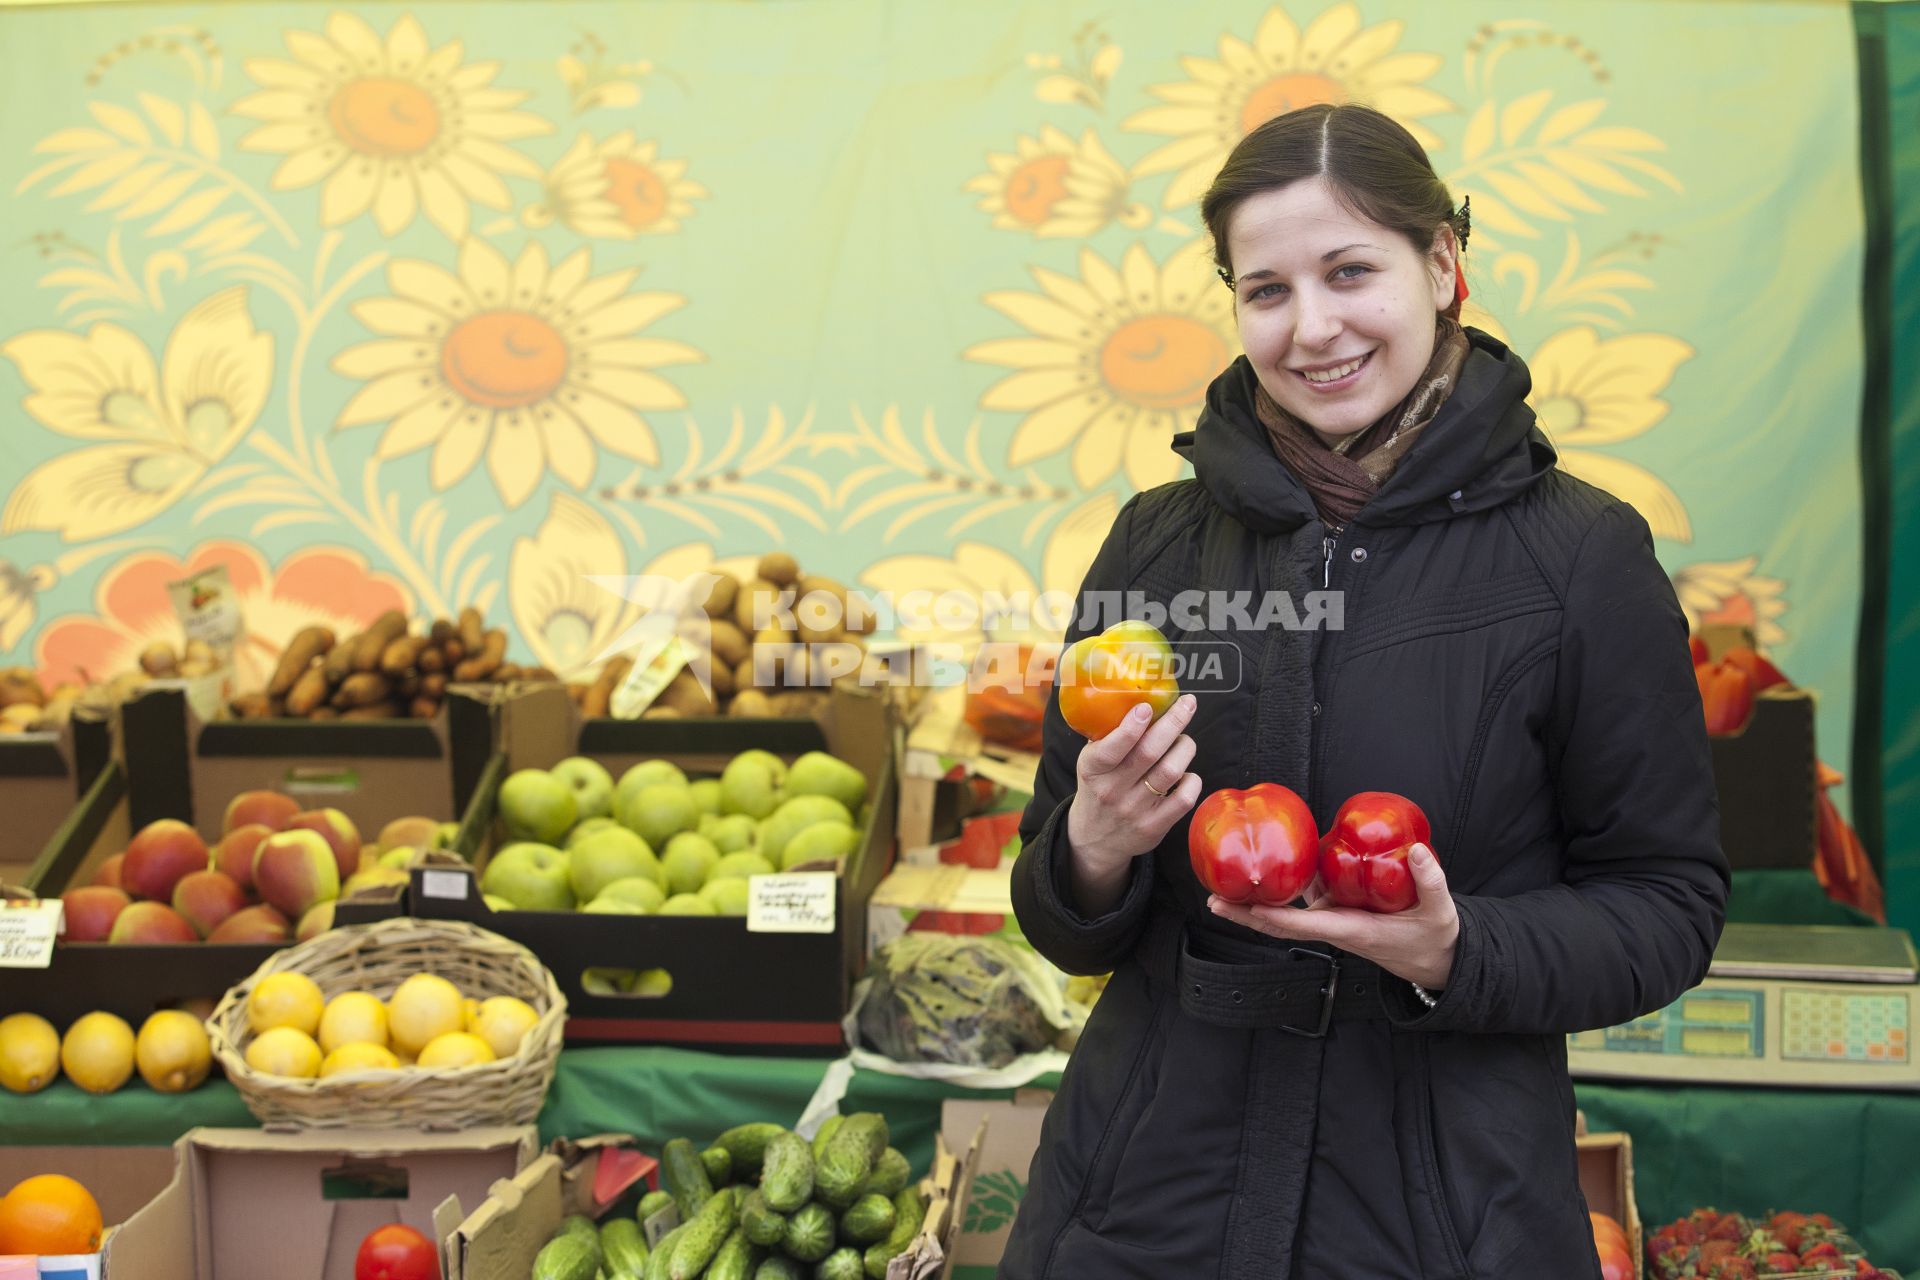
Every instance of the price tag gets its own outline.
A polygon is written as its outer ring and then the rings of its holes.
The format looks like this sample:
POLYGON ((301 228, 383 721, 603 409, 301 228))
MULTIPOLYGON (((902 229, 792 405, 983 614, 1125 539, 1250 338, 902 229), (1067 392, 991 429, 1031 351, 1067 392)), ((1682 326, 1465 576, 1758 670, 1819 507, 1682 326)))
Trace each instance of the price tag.
POLYGON ((46 968, 50 965, 54 942, 63 928, 63 907, 59 899, 0 904, 0 968, 46 968))
POLYGON ((611 696, 609 709, 614 718, 635 719, 649 707, 687 662, 687 657, 678 635, 668 633, 652 640, 644 641, 634 654, 633 665, 611 696))
POLYGON ((751 875, 747 927, 752 932, 797 933, 833 933, 836 929, 835 890, 837 876, 830 871, 751 875))
POLYGON ((469 887, 472 878, 468 873, 457 871, 422 871, 420 880, 422 894, 427 897, 455 901, 464 901, 469 895, 469 887))
POLYGON ((642 1224, 649 1250, 655 1249, 666 1235, 681 1225, 681 1218, 677 1205, 667 1204, 645 1219, 642 1224))

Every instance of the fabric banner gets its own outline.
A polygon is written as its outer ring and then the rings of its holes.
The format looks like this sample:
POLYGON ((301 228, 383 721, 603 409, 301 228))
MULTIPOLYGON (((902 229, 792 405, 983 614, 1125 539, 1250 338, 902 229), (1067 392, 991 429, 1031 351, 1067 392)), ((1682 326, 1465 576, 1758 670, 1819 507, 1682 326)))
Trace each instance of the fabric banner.
POLYGON ((208 564, 228 566, 251 634, 240 685, 256 688, 278 646, 309 621, 355 627, 391 605, 441 615, 471 603, 514 629, 514 654, 571 673, 625 630, 635 606, 586 576, 689 572, 786 547, 805 570, 877 590, 1071 591, 1125 498, 1182 473, 1166 444, 1237 349, 1228 293, 1214 278, 1195 203, 1235 140, 1277 111, 1327 99, 1368 101, 1407 124, 1473 212, 1468 320, 1508 339, 1533 365, 1533 403, 1568 467, 1638 506, 1693 618, 1750 622, 1796 680, 1819 691, 1822 752, 1845 763, 1861 573, 1856 426, 1861 386, 1859 128, 1851 15, 1845 4, 1468 0, 1171 6, 1151 3, 563 3, 505 4, 54 5, 0 9, 0 180, 10 199, 0 259, 0 402, 16 405, 0 447, 0 652, 60 680, 127 669, 145 643, 175 630, 162 586, 208 564))

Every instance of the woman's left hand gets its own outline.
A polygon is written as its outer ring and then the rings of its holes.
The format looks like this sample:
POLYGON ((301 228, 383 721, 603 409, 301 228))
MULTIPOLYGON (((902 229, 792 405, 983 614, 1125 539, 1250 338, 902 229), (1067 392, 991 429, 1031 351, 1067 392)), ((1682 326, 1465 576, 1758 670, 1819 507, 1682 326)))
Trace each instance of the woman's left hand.
POLYGON ((1450 973, 1459 932, 1459 917, 1443 871, 1428 845, 1416 844, 1408 856, 1419 898, 1413 907, 1390 915, 1333 905, 1317 877, 1306 893, 1307 907, 1273 907, 1230 903, 1216 896, 1209 898, 1209 908, 1218 916, 1275 937, 1292 940, 1320 940, 1375 963, 1387 971, 1429 990, 1444 989, 1450 973))

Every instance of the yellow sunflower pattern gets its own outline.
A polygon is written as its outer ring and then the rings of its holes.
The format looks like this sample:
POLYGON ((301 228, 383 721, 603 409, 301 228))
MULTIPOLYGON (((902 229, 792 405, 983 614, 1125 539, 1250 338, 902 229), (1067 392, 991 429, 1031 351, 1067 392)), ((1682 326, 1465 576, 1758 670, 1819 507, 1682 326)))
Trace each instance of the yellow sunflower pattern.
MULTIPOLYGON (((502 8, 323 2, 216 7, 151 26, 146 5, 0 7, 0 45, 48 67, 46 109, 0 121, 24 250, 0 315, 0 378, 19 407, 1 533, 0 647, 27 647, 63 607, 84 607, 111 554, 194 538, 258 545, 273 563, 324 537, 436 612, 495 601, 524 654, 571 671, 626 630, 633 606, 587 577, 741 562, 783 546, 811 571, 876 586, 1070 590, 1126 497, 1183 474, 1170 440, 1196 423, 1208 384, 1240 353, 1229 291, 1217 281, 1195 204, 1231 148, 1268 118, 1310 102, 1367 102, 1404 123, 1475 212, 1467 321, 1511 344, 1533 368, 1532 405, 1568 471, 1623 496, 1647 517, 1694 616, 1750 619, 1768 640, 1808 644, 1809 567, 1836 563, 1835 542, 1728 532, 1754 517, 1721 496, 1718 449, 1774 404, 1793 425, 1846 396, 1841 340, 1772 328, 1833 274, 1809 268, 1758 314, 1767 393, 1748 393, 1709 333, 1753 269, 1755 245, 1717 229, 1751 224, 1752 190, 1701 161, 1757 173, 1776 155, 1835 156, 1830 182, 1802 172, 1772 206, 1787 227, 1852 190, 1825 121, 1845 117, 1843 59, 1808 60, 1778 92, 1806 103, 1807 136, 1753 143, 1664 52, 1636 6, 1582 10, 1572 31, 1508 0, 1421 7, 1408 0, 1249 0, 1200 19, 1178 7, 905 6, 889 20, 902 59, 870 64, 871 4, 810 0, 802 30, 751 6, 696 6, 669 25, 646 7, 586 6, 558 25, 502 8)), ((1828 29, 1810 14, 1769 46, 1795 69, 1828 29)))

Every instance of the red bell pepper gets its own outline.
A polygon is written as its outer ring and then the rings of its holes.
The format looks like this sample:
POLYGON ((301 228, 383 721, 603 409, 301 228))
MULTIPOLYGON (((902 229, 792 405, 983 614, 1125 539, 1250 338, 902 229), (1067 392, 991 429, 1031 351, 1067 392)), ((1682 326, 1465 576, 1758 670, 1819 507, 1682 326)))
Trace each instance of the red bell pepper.
POLYGON ((1431 844, 1430 824, 1424 812, 1410 800, 1395 793, 1373 791, 1354 794, 1342 806, 1320 846, 1320 876, 1329 896, 1336 905, 1392 914, 1414 906, 1419 897, 1408 860, 1413 843, 1431 844))
POLYGON ((1704 710, 1707 730, 1710 735, 1728 735, 1736 733, 1744 726, 1752 711, 1755 691, 1753 678, 1748 671, 1730 660, 1695 667, 1695 672, 1704 710))
POLYGON ((1728 650, 1724 655, 1722 661, 1739 667, 1750 676, 1755 693, 1778 686, 1790 686, 1791 682, 1774 664, 1750 647, 1740 646, 1728 650))
POLYGON ((1212 893, 1230 902, 1282 907, 1300 896, 1317 871, 1318 831, 1308 806, 1294 791, 1275 783, 1260 783, 1246 789, 1221 789, 1206 797, 1195 810, 1189 829, 1190 860, 1197 879, 1212 893))

